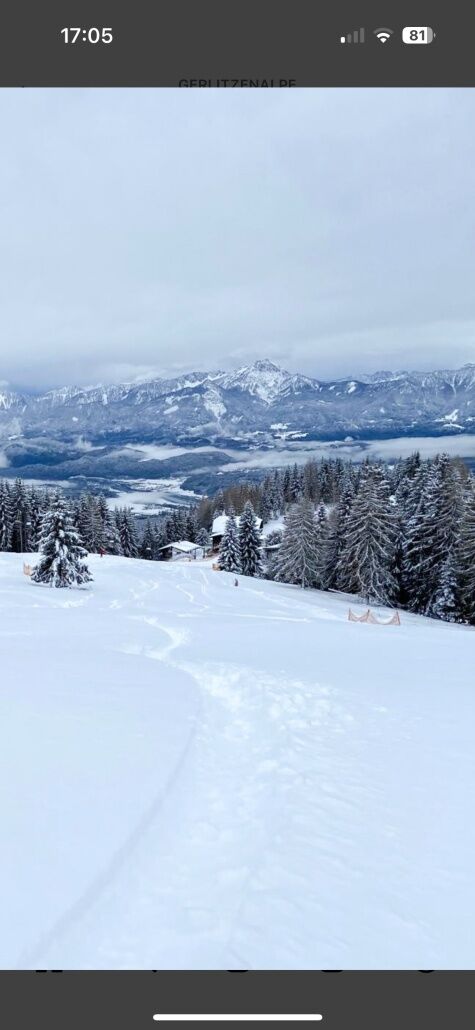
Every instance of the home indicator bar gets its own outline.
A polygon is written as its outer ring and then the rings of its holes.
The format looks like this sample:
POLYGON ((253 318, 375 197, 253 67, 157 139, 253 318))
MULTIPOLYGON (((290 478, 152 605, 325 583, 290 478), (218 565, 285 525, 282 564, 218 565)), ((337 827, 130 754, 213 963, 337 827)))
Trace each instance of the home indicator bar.
POLYGON ((288 1022, 303 1021, 309 1022, 322 1020, 322 1014, 252 1014, 234 1013, 232 1014, 155 1014, 152 1018, 156 1021, 171 1022, 200 1021, 198 1022, 215 1021, 284 1021, 288 1022))

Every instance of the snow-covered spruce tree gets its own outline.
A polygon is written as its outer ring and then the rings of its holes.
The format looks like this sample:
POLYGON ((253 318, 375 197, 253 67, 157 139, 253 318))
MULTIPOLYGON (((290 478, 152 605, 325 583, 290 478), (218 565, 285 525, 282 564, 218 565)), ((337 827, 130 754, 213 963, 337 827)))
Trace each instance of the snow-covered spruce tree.
POLYGON ((303 471, 303 492, 306 499, 314 502, 318 502, 320 495, 320 481, 318 465, 314 459, 310 459, 304 466, 303 471))
POLYGON ((447 581, 446 563, 451 559, 451 574, 454 578, 454 588, 458 607, 458 568, 455 559, 459 549, 462 514, 462 486, 457 468, 447 454, 440 454, 434 461, 428 484, 427 504, 425 515, 425 528, 431 545, 429 560, 424 570, 424 574, 427 586, 428 599, 425 609, 425 614, 430 615, 435 614, 434 605, 439 597, 443 582, 447 581))
POLYGON ((122 554, 122 550, 119 532, 117 527, 115 515, 114 511, 108 510, 105 516, 103 526, 103 548, 108 554, 118 556, 122 554))
POLYGON ((109 509, 106 498, 102 493, 96 499, 97 509, 103 525, 104 525, 109 511, 109 509))
POLYGON ((29 508, 29 534, 28 532, 30 550, 35 551, 39 550, 39 544, 41 533, 41 529, 43 514, 41 507, 41 496, 33 486, 29 492, 28 500, 29 508))
POLYGON ((124 508, 117 510, 117 526, 119 534, 122 554, 126 557, 137 558, 138 554, 138 542, 134 522, 134 518, 131 509, 124 508))
POLYGON ((471 477, 466 490, 464 502, 464 511, 461 528, 461 536, 459 548, 460 587, 461 611, 463 618, 471 624, 475 626, 475 479, 471 477))
POLYGON ((92 576, 84 560, 87 553, 82 545, 80 536, 73 524, 72 520, 61 499, 58 498, 54 503, 53 508, 44 516, 40 544, 41 557, 39 563, 32 571, 31 581, 60 588, 70 587, 74 585, 80 585, 92 581, 92 576))
POLYGON ((424 611, 428 599, 424 571, 430 558, 431 541, 426 532, 425 512, 427 500, 429 468, 425 462, 420 464, 408 481, 409 487, 400 516, 401 520, 401 554, 400 558, 401 572, 400 593, 401 603, 412 611, 424 611))
POLYGON ((348 539, 348 529, 350 515, 355 496, 353 488, 347 484, 339 501, 332 511, 330 518, 325 569, 327 589, 334 589, 351 592, 356 583, 351 579, 346 550, 348 539))
POLYGON ((261 549, 261 536, 256 524, 256 517, 251 502, 247 501, 240 519, 239 526, 239 537, 240 569, 242 574, 247 576, 256 577, 262 574, 261 549))
POLYGON ((315 512, 315 521, 316 543, 318 559, 317 568, 316 585, 318 589, 326 589, 326 566, 327 544, 329 529, 328 518, 324 504, 321 501, 315 512))
POLYGON ((272 517, 272 479, 267 475, 261 487, 261 492, 259 500, 258 509, 259 516, 265 525, 272 517))
POLYGON ((321 553, 319 547, 319 539, 313 503, 307 500, 302 500, 289 509, 284 520, 284 531, 281 545, 269 569, 269 577, 277 581, 301 586, 302 588, 315 587, 319 581, 321 562, 321 553))
POLYGON ((189 541, 195 543, 198 531, 198 525, 196 513, 195 511, 189 511, 186 517, 185 528, 185 532, 184 539, 189 541))
POLYGON ((159 524, 154 526, 152 530, 153 540, 153 554, 154 560, 161 561, 159 560, 164 560, 164 553, 162 549, 168 542, 165 529, 165 520, 162 519, 159 524))
POLYGON ((284 511, 284 493, 282 476, 278 468, 274 473, 272 485, 271 497, 272 503, 272 516, 277 517, 284 511))
POLYGON ((147 519, 139 550, 140 557, 146 559, 153 560, 154 556, 154 538, 151 524, 149 519, 147 519))
POLYGON ((21 479, 16 479, 10 492, 11 510, 11 526, 10 549, 15 552, 24 552, 30 550, 30 531, 31 525, 30 520, 29 501, 25 486, 21 479))
POLYGON ((9 491, 6 483, 3 480, 0 486, 0 551, 6 551, 10 550, 12 526, 12 509, 9 491))
POLYGON ((438 585, 432 600, 430 614, 434 617, 441 619, 448 622, 455 622, 459 621, 460 615, 460 608, 458 592, 458 580, 457 569, 453 554, 449 553, 440 572, 438 585))
POLYGON ((291 471, 289 488, 290 494, 290 501, 295 502, 303 495, 303 474, 297 463, 295 463, 291 471))
POLYGON ((98 553, 103 545, 103 524, 97 498, 90 494, 85 494, 80 497, 80 502, 78 518, 78 530, 86 548, 90 552, 98 553))
POLYGON ((378 466, 367 465, 363 472, 358 491, 349 514, 347 530, 347 538, 342 556, 348 564, 348 579, 351 587, 350 592, 357 593, 368 602, 374 602, 385 605, 393 605, 398 593, 398 584, 394 575, 394 563, 396 543, 396 530, 394 516, 389 493, 389 488, 382 469, 378 466))
POLYGON ((440 606, 439 592, 446 561, 450 554, 453 559, 453 572, 457 577, 458 571, 456 559, 459 549, 462 514, 462 484, 457 470, 447 455, 439 455, 433 460, 420 463, 409 482, 409 488, 402 517, 401 601, 409 610, 430 615, 435 614, 433 607, 436 602, 440 606))
POLYGON ((221 541, 219 553, 219 565, 222 570, 235 573, 241 572, 241 563, 240 546, 236 519, 233 511, 230 511, 226 520, 224 533, 221 541))
POLYGON ((216 517, 220 515, 225 514, 225 500, 224 495, 222 490, 218 490, 213 500, 213 517, 216 517))
POLYGON ((187 513, 185 508, 174 508, 169 517, 171 528, 171 533, 170 542, 176 542, 187 539, 187 513))

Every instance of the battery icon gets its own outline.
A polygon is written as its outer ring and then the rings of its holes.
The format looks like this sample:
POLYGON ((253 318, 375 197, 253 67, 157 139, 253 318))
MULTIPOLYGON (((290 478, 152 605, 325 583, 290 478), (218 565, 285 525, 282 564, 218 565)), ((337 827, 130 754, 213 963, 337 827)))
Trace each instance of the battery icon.
POLYGON ((405 44, 427 44, 432 42, 435 36, 435 33, 431 27, 422 27, 408 26, 403 28, 402 33, 402 39, 405 44))

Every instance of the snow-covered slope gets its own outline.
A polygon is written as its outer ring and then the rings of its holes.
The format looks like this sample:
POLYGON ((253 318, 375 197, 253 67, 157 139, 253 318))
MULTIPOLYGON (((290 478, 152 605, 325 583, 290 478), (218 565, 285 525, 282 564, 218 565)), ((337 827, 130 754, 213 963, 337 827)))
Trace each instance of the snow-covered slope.
POLYGON ((473 963, 474 745, 473 630, 403 614, 400 628, 347 622, 348 598, 241 578, 211 571, 209 563, 157 564, 110 557, 90 559, 96 582, 89 588, 63 592, 33 585, 22 574, 22 556, 0 554, 0 631, 2 639, 0 746, 0 966, 42 968, 470 968, 473 963))

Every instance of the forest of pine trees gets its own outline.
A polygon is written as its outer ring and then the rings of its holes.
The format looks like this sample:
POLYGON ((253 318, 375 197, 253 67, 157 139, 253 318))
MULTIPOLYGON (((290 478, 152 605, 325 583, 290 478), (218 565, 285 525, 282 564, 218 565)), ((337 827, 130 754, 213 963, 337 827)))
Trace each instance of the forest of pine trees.
MULTIPOLYGON (((219 556, 219 567, 230 572, 265 577, 284 583, 354 594, 368 602, 397 607, 448 621, 475 624, 475 479, 463 462, 443 454, 424 461, 417 453, 392 465, 367 460, 358 465, 338 458, 308 461, 304 466, 293 466, 271 472, 259 483, 241 482, 202 500, 193 508, 175 508, 146 523, 142 534, 138 534, 136 518, 128 507, 110 509, 104 497, 86 493, 77 499, 61 499, 61 506, 80 547, 90 552, 160 560, 168 543, 189 539, 208 550, 213 519, 218 513, 227 515, 219 556), (255 515, 265 523, 278 518, 284 526, 266 537, 266 545, 275 544, 265 554, 255 515)), ((39 551, 45 524, 58 501, 59 494, 29 486, 18 480, 0 482, 0 550, 22 552, 39 551)))
POLYGON ((20 479, 16 479, 12 484, 5 480, 0 481, 0 551, 27 552, 39 551, 43 533, 44 521, 60 500, 62 509, 76 532, 81 545, 87 552, 112 554, 136 558, 139 548, 135 516, 130 508, 117 508, 111 512, 103 495, 82 494, 79 499, 67 499, 55 491, 28 486, 20 479))
POLYGON ((208 527, 214 514, 229 514, 220 550, 220 568, 243 572, 235 515, 250 505, 265 522, 283 515, 283 532, 274 532, 265 542, 280 542, 266 563, 263 575, 280 582, 351 593, 368 602, 400 608, 441 619, 475 624, 475 480, 463 462, 443 454, 425 461, 417 453, 390 466, 381 462, 356 464, 338 459, 309 460, 302 468, 295 465, 268 475, 260 484, 241 483, 202 501, 197 509, 197 519, 208 527))

